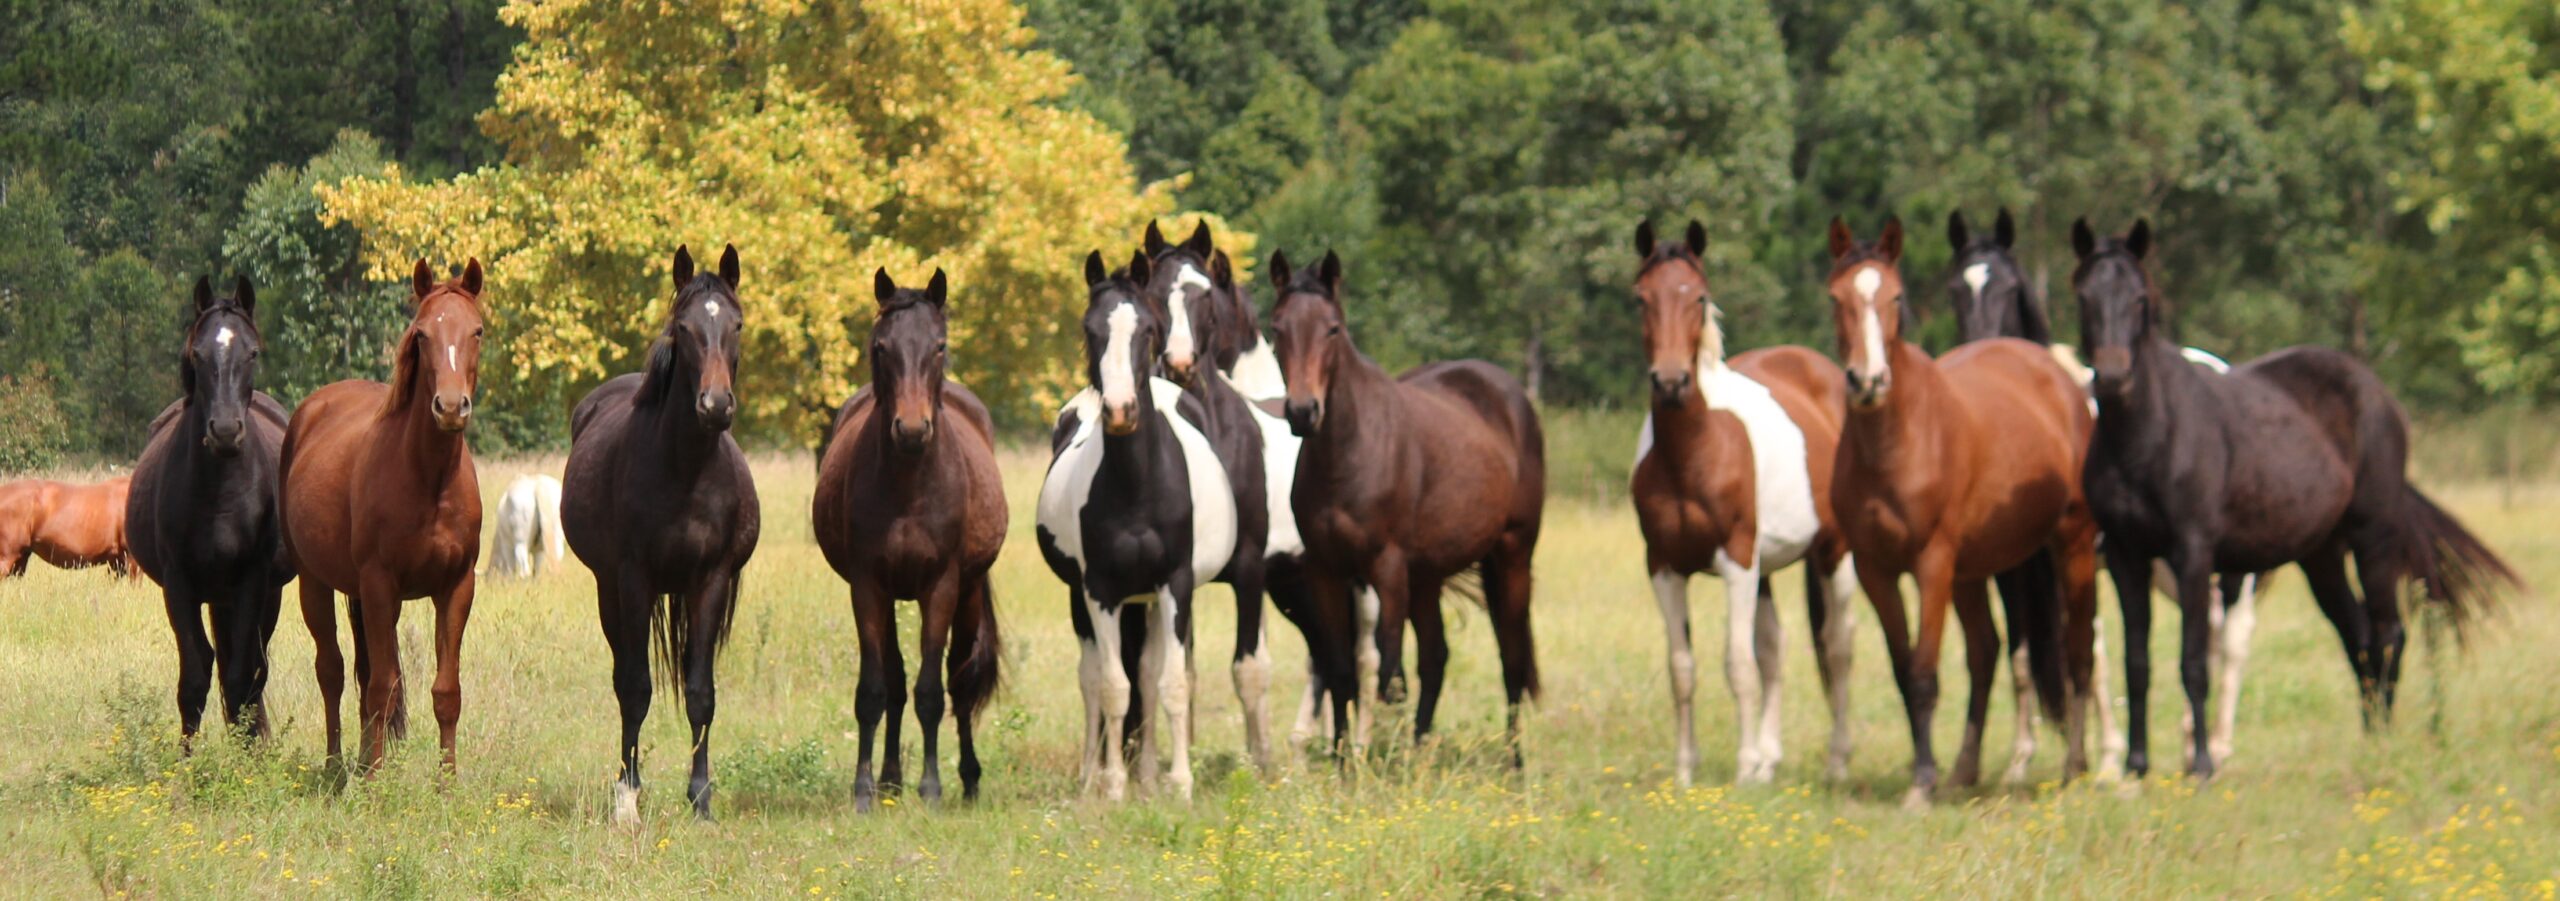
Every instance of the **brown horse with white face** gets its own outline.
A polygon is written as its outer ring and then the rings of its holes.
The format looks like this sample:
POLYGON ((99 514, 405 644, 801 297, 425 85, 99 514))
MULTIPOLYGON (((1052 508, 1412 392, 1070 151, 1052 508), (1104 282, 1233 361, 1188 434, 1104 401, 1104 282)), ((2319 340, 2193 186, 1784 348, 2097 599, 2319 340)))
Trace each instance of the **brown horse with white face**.
MULTIPOLYGON (((1269 271, 1279 294, 1272 315, 1287 392, 1286 413, 1292 432, 1304 439, 1290 499, 1306 546, 1305 566, 1313 598, 1306 626, 1311 652, 1327 686, 1359 686, 1364 722, 1374 699, 1400 700, 1403 690, 1400 658, 1407 617, 1416 631, 1421 692, 1413 723, 1418 739, 1431 727, 1449 654, 1438 599, 1447 578, 1478 567, 1501 658, 1508 711, 1506 726, 1518 766, 1518 706, 1539 688, 1529 614, 1532 558, 1542 519, 1544 492, 1543 436, 1538 417, 1516 378, 1481 360, 1434 363, 1392 378, 1356 349, 1346 328, 1340 260, 1329 252, 1319 266, 1293 272, 1284 254, 1274 254, 1269 271), (1356 630, 1354 598, 1363 587, 1375 591, 1374 629, 1356 630), (1348 664, 1356 658, 1364 674, 1356 682, 1348 664)), ((1349 691, 1331 691, 1336 735, 1350 734, 1349 691)))
POLYGON ((1808 615, 1833 724, 1826 772, 1834 779, 1845 776, 1850 739, 1847 707, 1854 621, 1854 581, 1827 504, 1842 420, 1843 378, 1840 369, 1814 350, 1791 346, 1764 348, 1726 359, 1716 310, 1703 270, 1705 226, 1692 219, 1683 241, 1657 242, 1649 220, 1634 235, 1639 264, 1634 290, 1642 306, 1653 403, 1639 439, 1631 495, 1647 545, 1647 567, 1665 625, 1678 739, 1677 780, 1689 784, 1698 758, 1692 721, 1695 675, 1690 640, 1687 588, 1691 576, 1712 571, 1724 581, 1727 613, 1726 676, 1738 706, 1737 782, 1768 782, 1779 763, 1780 633, 1769 573, 1800 561, 1806 566, 1808 615))
POLYGON ((398 340, 391 383, 346 380, 322 387, 303 401, 291 418, 282 452, 282 513, 286 546, 301 581, 301 608, 317 648, 316 669, 323 697, 329 757, 338 760, 343 669, 333 610, 334 593, 345 593, 354 631, 365 767, 369 772, 383 757, 388 739, 405 733, 405 688, 398 653, 396 625, 402 600, 425 597, 434 601, 437 675, 432 686, 443 764, 451 769, 460 707, 459 653, 474 593, 482 509, 474 465, 464 433, 471 418, 482 334, 482 267, 473 258, 460 277, 438 285, 423 258, 413 270, 414 319, 398 340))
POLYGON ((1994 576, 2024 567, 2058 565, 2059 583, 2003 595, 2012 629, 2027 629, 2028 658, 2049 718, 2065 724, 2068 774, 2086 769, 2083 729, 2095 609, 2095 528, 2079 483, 2092 423, 2084 394, 2044 347, 2019 339, 1993 338, 1967 343, 1938 360, 1900 338, 1902 228, 1889 220, 1877 242, 1861 245, 1836 218, 1828 235, 1834 265, 1827 281, 1848 388, 1847 423, 1839 448, 1830 502, 1864 589, 1879 616, 1910 722, 1915 751, 1909 804, 1925 804, 1939 777, 1931 743, 1940 641, 1950 606, 1962 622, 1971 686, 1965 733, 1951 781, 1958 787, 1978 781, 1981 734, 2000 653, 1989 606, 1987 585, 1994 576), (1921 589, 1917 646, 1907 625, 1899 581, 1909 573, 1921 589))

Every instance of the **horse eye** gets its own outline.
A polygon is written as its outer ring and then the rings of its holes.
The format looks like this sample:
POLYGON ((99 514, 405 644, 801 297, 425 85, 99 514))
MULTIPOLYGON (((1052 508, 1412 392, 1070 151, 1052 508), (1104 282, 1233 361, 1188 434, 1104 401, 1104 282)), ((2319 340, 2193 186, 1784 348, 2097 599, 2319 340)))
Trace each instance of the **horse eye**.
POLYGON ((1342 328, 1339 323, 1329 325, 1327 332, 1328 336, 1337 336, 1341 334, 1342 328))
POLYGON ((472 334, 472 337, 476 339, 480 338, 484 335, 485 327, 480 328, 476 328, 472 334))
POLYGON ((947 353, 947 342, 944 342, 937 345, 936 350, 936 354, 943 354, 947 353))

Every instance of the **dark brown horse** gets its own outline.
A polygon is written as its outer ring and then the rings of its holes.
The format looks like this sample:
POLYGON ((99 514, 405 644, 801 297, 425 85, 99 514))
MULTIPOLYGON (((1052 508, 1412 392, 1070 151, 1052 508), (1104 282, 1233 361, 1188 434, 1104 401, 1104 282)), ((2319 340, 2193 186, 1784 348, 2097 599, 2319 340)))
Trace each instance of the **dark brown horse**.
POLYGON ((262 343, 255 324, 254 293, 244 277, 231 297, 215 298, 209 280, 198 281, 191 306, 195 315, 179 356, 182 398, 157 419, 134 472, 135 488, 124 510, 136 562, 162 588, 164 606, 179 649, 178 700, 184 737, 196 734, 215 667, 219 663, 225 720, 262 737, 268 728, 262 697, 269 670, 267 648, 278 620, 283 585, 294 576, 285 554, 277 505, 280 454, 288 418, 280 404, 251 386, 262 343), (207 613, 213 628, 210 642, 206 633, 207 613))
POLYGON ((849 399, 836 419, 812 504, 815 536, 830 564, 849 583, 862 663, 857 702, 861 741, 855 792, 857 809, 870 810, 878 793, 871 765, 874 733, 885 712, 890 722, 879 784, 899 784, 899 726, 906 675, 898 641, 896 600, 916 599, 922 617, 914 701, 923 738, 924 772, 917 789, 928 802, 941 800, 938 743, 946 690, 956 720, 964 798, 977 798, 981 770, 972 722, 999 682, 1000 636, 988 578, 1008 530, 1008 509, 994 455, 992 419, 981 400, 947 378, 947 289, 945 275, 937 268, 925 290, 901 289, 883 269, 875 273, 875 296, 880 308, 869 353, 873 381, 849 399))
POLYGON ((0 577, 22 575, 29 558, 41 558, 57 568, 72 570, 104 565, 121 578, 134 571, 123 526, 130 478, 119 476, 91 485, 27 479, 0 487, 0 577))
MULTIPOLYGON (((2204 720, 2212 675, 2209 666, 2212 581, 2298 562, 2338 634, 2359 684, 2367 728, 2388 724, 2405 643, 2398 593, 2404 581, 2423 582, 2429 599, 2461 622, 2516 576, 2488 547, 2407 481, 2408 427, 2404 413, 2372 370, 2343 352, 2319 347, 2287 348, 2221 374, 2189 363, 2168 337, 2168 308, 2145 266, 2152 237, 2146 220, 2121 239, 2099 237, 2083 219, 2072 228, 2078 265, 2073 274, 2101 416, 2085 469, 2089 500, 2107 534, 2106 555, 2127 623, 2128 770, 2146 773, 2152 561, 2165 559, 2176 577, 2182 612, 2181 673, 2193 720, 2204 720), (2351 553, 2362 592, 2361 605, 2344 565, 2351 553)), ((2188 759, 2191 774, 2210 777, 2217 761, 2206 730, 2193 730, 2188 759)))
POLYGON ((390 738, 406 734, 405 693, 396 629, 402 601, 426 596, 435 604, 436 676, 432 687, 443 765, 452 770, 456 724, 461 711, 460 652, 473 598, 482 516, 476 471, 464 432, 471 419, 482 335, 482 267, 473 258, 459 277, 438 285, 423 258, 413 270, 414 319, 397 341, 391 382, 341 381, 315 390, 293 413, 283 445, 281 510, 286 548, 301 582, 301 608, 317 649, 316 670, 324 704, 329 758, 339 760, 344 665, 336 635, 333 593, 344 593, 354 633, 365 771, 379 765, 390 738))
MULTIPOLYGON (((1305 567, 1313 597, 1304 626, 1326 686, 1358 686, 1363 722, 1377 701, 1403 699, 1402 646, 1408 617, 1415 628, 1421 691, 1413 725, 1418 739, 1431 729, 1449 656, 1439 599, 1447 579, 1478 568, 1503 670, 1513 764, 1519 765, 1519 707, 1539 686, 1531 623, 1532 559, 1542 519, 1545 483, 1543 434, 1537 413, 1516 379, 1498 367, 1481 361, 1436 362, 1392 378, 1359 351, 1348 334, 1340 259, 1329 251, 1318 266, 1293 271, 1284 254, 1274 253, 1269 272, 1278 294, 1272 315, 1287 392, 1286 413, 1292 432, 1305 439, 1290 499, 1307 549, 1305 567), (1364 586, 1376 593, 1375 627, 1359 630, 1354 598, 1364 586)), ((1332 691, 1336 735, 1350 735, 1349 691, 1332 691)))
POLYGON ((673 304, 662 333, 649 349, 645 371, 617 376, 588 394, 574 409, 560 511, 565 538, 596 579, 601 626, 613 658, 613 682, 621 714, 620 777, 615 784, 615 820, 633 826, 639 818, 638 738, 652 699, 648 638, 654 625, 668 676, 685 701, 692 757, 687 796, 697 817, 712 819, 708 737, 716 711, 715 658, 734 617, 741 570, 757 546, 761 512, 746 459, 729 432, 737 407, 734 389, 743 311, 735 292, 742 274, 734 246, 724 249, 717 274, 697 274, 687 248, 679 247, 672 262, 673 304))
POLYGON ((1961 787, 1978 781, 1981 738, 1993 680, 2001 655, 1987 597, 1992 577, 2024 567, 2054 566, 2061 584, 2004 592, 2011 628, 2028 630, 2028 658, 2049 718, 2065 725, 2067 775, 2086 770, 2084 722, 2095 609, 2095 530, 2077 479, 2092 425, 2086 399, 2044 347, 2001 337, 1968 343, 1937 360, 1900 339, 1902 228, 1890 220, 1875 243, 1861 246, 1838 218, 1829 226, 1833 268, 1827 281, 1848 385, 1848 421, 1839 449, 1831 496, 1833 512, 1855 558, 1859 579, 1880 619, 1908 714, 1915 751, 1909 804, 1925 804, 1939 779, 1931 739, 1941 638, 1950 606, 1962 621, 1971 686, 1964 736, 1951 781, 1961 787), (1907 572, 1920 587, 1920 624, 1914 646, 1899 583, 1907 572))
POLYGON ((1856 589, 1845 547, 1832 523, 1828 501, 1841 426, 1844 384, 1840 369, 1814 350, 1790 346, 1759 349, 1727 360, 1716 308, 1702 269, 1707 232, 1693 219, 1683 241, 1657 242, 1649 220, 1634 235, 1639 264, 1634 290, 1642 305, 1653 405, 1639 438, 1630 494, 1647 544, 1647 567, 1666 629, 1678 744, 1676 779, 1689 785, 1698 757, 1692 721, 1695 680, 1688 612, 1688 581, 1702 571, 1722 578, 1727 609, 1726 678, 1738 704, 1737 782, 1770 782, 1782 755, 1779 734, 1781 639, 1769 574, 1801 561, 1806 573, 1808 618, 1833 721, 1826 772, 1835 779, 1845 776, 1850 743, 1848 704, 1856 589))

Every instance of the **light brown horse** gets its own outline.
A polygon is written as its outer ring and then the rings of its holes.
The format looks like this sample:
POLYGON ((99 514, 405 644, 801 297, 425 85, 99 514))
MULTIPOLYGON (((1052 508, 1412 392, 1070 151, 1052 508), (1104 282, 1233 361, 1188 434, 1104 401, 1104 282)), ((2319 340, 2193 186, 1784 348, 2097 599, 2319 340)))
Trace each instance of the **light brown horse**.
POLYGON ((398 340, 391 383, 341 381, 314 391, 292 415, 282 454, 282 508, 287 548, 301 579, 301 607, 317 648, 316 668, 324 704, 329 758, 340 759, 343 673, 332 604, 333 592, 348 594, 349 621, 357 635, 355 669, 359 681, 364 767, 369 772, 382 760, 388 738, 406 734, 404 686, 395 630, 402 600, 426 597, 434 602, 437 675, 432 686, 444 767, 451 770, 461 699, 458 659, 474 593, 481 513, 476 471, 464 433, 470 420, 482 335, 482 268, 474 258, 460 277, 438 286, 423 258, 413 271, 414 319, 398 340))
POLYGON ((1683 241, 1656 242, 1650 221, 1640 224, 1634 239, 1640 265, 1633 290, 1642 304, 1653 404, 1640 436, 1631 495, 1647 545, 1647 567, 1665 625, 1678 741, 1677 781, 1689 785, 1698 757, 1693 725, 1694 661, 1691 649, 1687 588, 1691 576, 1712 571, 1723 579, 1727 609, 1726 676, 1738 706, 1737 782, 1770 782, 1779 763, 1780 633, 1769 573, 1802 560, 1806 568, 1808 615, 1833 724, 1826 772, 1835 779, 1845 776, 1850 743, 1848 704, 1855 589, 1846 552, 1832 521, 1828 500, 1842 417, 1844 382, 1839 368, 1814 350, 1796 346, 1769 347, 1726 359, 1716 309, 1702 269, 1705 227, 1692 219, 1683 241))
POLYGON ((2016 598, 2003 591, 2011 628, 2027 630, 2028 658, 2049 718, 2065 724, 2067 775, 2087 768, 2083 736, 2095 612, 2095 527, 2079 482, 2093 423, 2083 393, 2043 346, 2013 338, 1989 338, 1965 344, 1938 360, 1900 338, 1902 228, 1890 220, 1875 243, 1861 246, 1837 218, 1828 235, 1834 265, 1827 281, 1848 388, 1847 425, 1839 449, 1830 500, 1862 585, 1881 621, 1909 718, 1915 750, 1909 805, 1925 804, 1939 777, 1931 743, 1940 640, 1951 605, 1962 622, 1971 686, 1964 737, 1951 780, 1958 787, 1978 781, 1981 735, 2000 652, 1988 600, 1988 581, 2005 572, 2058 564, 2059 586, 2023 579, 2016 598), (1911 642, 1899 583, 1906 572, 1914 577, 1921 593, 1918 643, 1911 642))
POLYGON ((22 575, 29 557, 40 557, 55 567, 72 570, 104 564, 118 577, 130 576, 133 569, 124 531, 124 511, 130 483, 130 476, 119 476, 99 483, 83 485, 46 480, 25 480, 0 486, 0 576, 22 575))

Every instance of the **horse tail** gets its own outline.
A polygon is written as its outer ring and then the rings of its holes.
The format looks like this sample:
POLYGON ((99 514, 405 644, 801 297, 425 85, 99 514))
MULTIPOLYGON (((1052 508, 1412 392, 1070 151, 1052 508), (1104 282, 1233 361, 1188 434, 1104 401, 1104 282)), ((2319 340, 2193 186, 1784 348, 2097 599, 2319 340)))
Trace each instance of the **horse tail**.
POLYGON ((2410 484, 2392 537, 2397 546, 2394 552, 2409 579, 2426 584, 2426 598, 2439 610, 2451 616, 2459 638, 2463 627, 2494 600, 2493 590, 2500 582, 2509 587, 2522 586, 2521 578, 2487 546, 2417 488, 2410 484))
POLYGON ((698 611, 681 595, 666 595, 661 614, 655 617, 660 661, 670 686, 681 696, 686 690, 685 664, 694 649, 692 635, 695 616, 706 614, 715 618, 709 637, 712 643, 711 652, 716 656, 727 640, 733 622, 742 574, 733 570, 724 593, 709 600, 715 609, 698 611))
POLYGON ((950 667, 950 694, 960 716, 973 716, 993 696, 1000 682, 1001 638, 992 600, 991 581, 983 574, 977 578, 974 590, 963 593, 953 621, 954 633, 967 641, 963 652, 950 667))
POLYGON ((2064 722, 2066 709, 2062 611, 2059 571, 2051 549, 2043 549, 2004 575, 1998 587, 2005 615, 2014 639, 2021 636, 2027 653, 2028 669, 2044 716, 2052 723, 2064 722))

